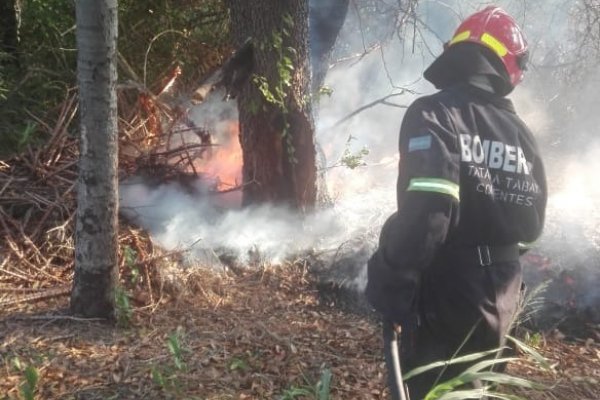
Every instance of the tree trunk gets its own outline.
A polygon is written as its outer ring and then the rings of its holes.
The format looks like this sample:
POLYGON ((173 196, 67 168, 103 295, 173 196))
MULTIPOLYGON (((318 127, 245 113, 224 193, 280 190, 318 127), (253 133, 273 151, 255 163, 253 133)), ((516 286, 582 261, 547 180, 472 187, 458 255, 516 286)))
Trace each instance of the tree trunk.
POLYGON ((243 205, 270 202, 288 205, 295 209, 304 211, 313 207, 316 199, 316 174, 314 136, 314 124, 311 113, 310 98, 310 77, 308 51, 308 0, 255 0, 251 1, 229 0, 233 36, 238 48, 250 37, 254 40, 254 79, 244 87, 238 98, 240 129, 240 140, 243 153, 243 205))
POLYGON ((77 0, 76 6, 78 61, 78 72, 81 136, 75 240, 75 273, 71 297, 71 310, 73 314, 89 317, 112 317, 114 308, 114 285, 118 278, 117 259, 117 208, 118 204, 117 169, 118 147, 117 143, 116 56, 118 17, 117 0, 77 0))
POLYGON ((21 0, 0 0, 0 49, 12 57, 8 60, 3 60, 2 63, 11 63, 15 65, 19 65, 19 60, 18 51, 20 38, 19 35, 19 31, 21 23, 21 0))
POLYGON ((310 0, 310 49, 312 73, 312 92, 316 93, 323 84, 326 74, 328 70, 332 51, 338 36, 346 18, 349 5, 349 0, 310 0))

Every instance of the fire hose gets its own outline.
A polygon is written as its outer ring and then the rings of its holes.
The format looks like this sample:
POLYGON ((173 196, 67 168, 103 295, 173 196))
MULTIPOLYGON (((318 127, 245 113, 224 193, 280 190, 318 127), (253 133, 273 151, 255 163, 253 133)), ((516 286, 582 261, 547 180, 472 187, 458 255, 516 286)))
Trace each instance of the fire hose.
POLYGON ((397 400, 410 400, 405 389, 401 371, 399 350, 400 346, 401 326, 399 325, 388 322, 384 322, 384 330, 387 330, 384 335, 390 341, 387 344, 389 355, 386 355, 388 359, 388 374, 391 375, 389 379, 392 399, 397 400))

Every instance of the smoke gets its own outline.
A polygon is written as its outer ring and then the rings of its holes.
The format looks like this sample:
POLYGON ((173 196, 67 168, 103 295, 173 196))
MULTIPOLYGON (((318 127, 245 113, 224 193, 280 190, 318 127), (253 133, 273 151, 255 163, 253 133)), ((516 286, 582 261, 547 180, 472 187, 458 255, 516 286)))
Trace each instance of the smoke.
MULTIPOLYGON (((434 92, 434 88, 421 78, 424 69, 442 49, 443 42, 449 39, 460 20, 490 2, 464 1, 421 1, 417 10, 418 20, 407 17, 399 31, 390 27, 404 15, 397 5, 381 10, 385 2, 362 0, 350 9, 333 54, 332 65, 324 83, 332 89, 332 95, 319 98, 316 124, 320 172, 331 204, 302 219, 286 209, 269 206, 238 209, 239 199, 232 195, 213 195, 205 182, 195 182, 192 191, 175 182, 149 185, 143 179, 133 179, 121 184, 122 212, 149 230, 157 243, 168 249, 192 246, 193 262, 220 268, 222 251, 232 252, 244 262, 279 263, 297 254, 315 253, 334 263, 341 249, 359 254, 354 261, 360 271, 350 278, 359 288, 364 286, 364 266, 369 253, 374 248, 381 225, 396 208, 395 189, 398 133, 405 108, 418 96, 434 92), (365 165, 350 170, 340 162, 345 154, 355 154, 364 148, 370 152, 361 158, 365 165)), ((550 191, 547 228, 537 248, 554 256, 561 252, 561 263, 575 254, 585 253, 583 264, 597 260, 600 253, 600 192, 595 175, 600 167, 600 142, 597 135, 600 113, 594 111, 600 95, 600 74, 583 75, 570 67, 578 46, 572 34, 573 11, 568 2, 557 1, 531 2, 506 0, 496 2, 514 15, 527 32, 532 52, 532 65, 525 81, 511 96, 519 113, 537 135, 545 155, 550 191), (562 79, 579 74, 576 80, 562 79)), ((192 111, 191 116, 198 126, 205 126, 223 140, 231 142, 231 121, 236 119, 234 103, 223 102, 214 94, 192 111)))
POLYGON ((373 241, 386 215, 373 209, 372 202, 375 197, 384 206, 390 207, 385 198, 387 190, 374 188, 370 191, 357 192, 352 196, 340 196, 333 205, 305 217, 296 214, 287 209, 267 205, 242 209, 231 206, 230 194, 212 194, 202 182, 196 182, 194 192, 190 193, 177 183, 169 183, 151 187, 139 179, 135 178, 121 184, 121 213, 139 222, 152 233, 153 240, 167 249, 190 249, 191 263, 220 268, 223 256, 235 256, 237 264, 279 264, 294 255, 306 255, 310 252, 331 259, 342 244, 361 238, 373 241))

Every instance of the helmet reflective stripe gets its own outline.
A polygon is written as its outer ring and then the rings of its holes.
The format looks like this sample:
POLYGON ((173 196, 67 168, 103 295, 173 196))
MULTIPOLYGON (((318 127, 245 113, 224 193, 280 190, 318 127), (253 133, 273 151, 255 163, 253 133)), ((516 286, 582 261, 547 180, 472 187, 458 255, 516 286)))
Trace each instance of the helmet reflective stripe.
POLYGON ((407 191, 418 191, 433 192, 445 194, 449 195, 453 197, 458 201, 460 201, 460 192, 459 185, 451 181, 446 180, 437 178, 414 178, 410 180, 407 191))
MULTIPOLYGON (((486 45, 494 51, 501 58, 505 56, 508 52, 506 46, 500 41, 489 33, 483 33, 483 34, 478 41, 486 45)), ((464 31, 459 33, 453 37, 449 44, 451 45, 471 39, 471 31, 464 31)))
POLYGON ((488 33, 484 33, 480 38, 481 42, 485 44, 491 48, 500 58, 504 57, 508 52, 506 46, 497 39, 488 33))
POLYGON ((464 31, 455 35, 450 42, 449 45, 453 45, 459 42, 464 41, 470 38, 471 32, 467 30, 468 31, 464 31))

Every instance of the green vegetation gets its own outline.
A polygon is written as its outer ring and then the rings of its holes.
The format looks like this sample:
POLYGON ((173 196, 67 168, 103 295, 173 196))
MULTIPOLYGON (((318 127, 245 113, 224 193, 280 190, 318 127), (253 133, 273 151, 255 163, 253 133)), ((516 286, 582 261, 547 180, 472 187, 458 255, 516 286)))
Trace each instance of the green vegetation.
POLYGON ((22 374, 23 379, 19 386, 19 390, 20 398, 24 400, 34 400, 37 388, 39 381, 39 373, 37 369, 32 365, 26 365, 22 363, 20 357, 14 357, 12 360, 12 366, 22 374))
POLYGON ((332 380, 332 371, 328 368, 323 368, 320 377, 316 384, 311 384, 309 380, 305 378, 306 384, 299 386, 292 386, 288 389, 285 390, 279 399, 282 400, 293 400, 299 398, 306 398, 314 400, 329 400, 332 380))
POLYGON ((130 303, 130 299, 126 289, 121 286, 117 286, 114 291, 115 303, 115 313, 116 323, 118 327, 123 328, 127 328, 130 326, 133 314, 133 309, 130 303))
MULTIPOLYGON (((457 376, 438 384, 430 390, 424 400, 444 400, 477 399, 484 395, 494 398, 510 400, 527 400, 518 396, 506 394, 499 391, 499 385, 506 387, 519 387, 534 390, 542 390, 547 389, 545 386, 529 380, 510 375, 506 373, 493 371, 493 367, 518 360, 518 357, 499 357, 488 359, 491 355, 499 355, 503 349, 496 349, 488 351, 457 357, 446 361, 441 361, 417 368, 407 373, 404 378, 408 380, 425 372, 438 368, 444 368, 450 365, 477 362, 472 366, 466 369, 457 376), (475 382, 481 382, 481 387, 476 389, 465 389, 465 386, 475 382)), ((537 367, 545 369, 549 368, 548 362, 537 352, 516 339, 508 337, 531 357, 537 367)))
MULTIPOLYGON (((0 50, 0 156, 24 151, 28 145, 35 145, 47 139, 52 133, 61 105, 76 86, 76 68, 77 56, 76 47, 75 2, 60 0, 27 0, 23 5, 17 64, 12 57, 0 50)), ((176 66, 182 69, 179 90, 187 90, 204 75, 221 63, 229 48, 228 13, 222 0, 195 1, 191 0, 177 1, 151 0, 147 1, 121 0, 119 4, 119 80, 123 82, 133 80, 152 89, 154 84, 170 74, 176 66)), ((76 134, 77 124, 71 124, 72 134, 76 134)))
POLYGON ((139 282, 141 278, 140 271, 136 263, 137 257, 137 253, 131 246, 125 245, 122 250, 124 262, 127 269, 129 273, 129 280, 132 286, 135 286, 139 282))
MULTIPOLYGON (((416 368, 404 375, 404 379, 409 380, 414 377, 428 371, 440 368, 442 372, 450 365, 469 363, 475 363, 456 376, 443 382, 436 383, 426 396, 424 400, 446 400, 479 399, 483 396, 500 399, 511 400, 527 400, 518 396, 504 393, 500 390, 508 388, 523 388, 531 390, 547 390, 546 386, 527 379, 514 376, 504 372, 503 365, 519 360, 529 362, 535 368, 553 375, 555 371, 546 358, 544 357, 530 345, 510 335, 506 335, 507 341, 513 344, 515 349, 522 353, 523 357, 504 357, 503 353, 507 347, 460 356, 453 357, 448 360, 436 362, 416 368), (473 389, 471 384, 478 382, 480 387, 473 389)), ((542 284, 524 296, 519 307, 519 311, 514 318, 513 324, 522 323, 524 319, 530 319, 539 309, 540 299, 547 285, 542 284)), ((458 353, 472 334, 473 329, 467 336, 459 348, 458 353)), ((526 336, 525 341, 532 341, 530 336, 526 336)), ((541 341, 541 336, 537 339, 541 341)))
POLYGON ((345 148, 341 158, 338 165, 344 166, 350 169, 354 169, 366 165, 364 159, 369 153, 369 148, 364 147, 357 151, 353 153, 350 149, 350 144, 355 138, 351 135, 347 139, 345 148))
POLYGON ((171 356, 171 362, 170 364, 158 366, 156 365, 151 368, 151 374, 153 383, 159 387, 166 393, 173 394, 177 394, 181 393, 182 387, 182 383, 178 375, 180 373, 187 372, 187 365, 184 359, 184 354, 189 351, 185 348, 184 348, 182 343, 183 339, 183 331, 179 329, 169 335, 167 341, 167 347, 171 356))
POLYGON ((262 95, 265 101, 273 106, 280 111, 283 119, 282 137, 285 143, 289 160, 291 164, 298 164, 298 159, 296 158, 292 135, 290 134, 288 117, 289 111, 288 103, 289 99, 289 91, 292 85, 294 66, 293 58, 296 56, 296 50, 292 47, 284 45, 286 41, 290 36, 290 32, 293 28, 294 22, 290 14, 283 15, 283 25, 280 32, 272 32, 270 43, 260 43, 258 48, 262 51, 274 51, 277 55, 277 60, 275 68, 275 75, 271 81, 266 77, 254 74, 253 81, 262 95))
MULTIPOLYGON (((22 25, 20 31, 20 47, 18 51, 18 63, 5 63, 0 65, 0 154, 23 151, 27 144, 35 144, 44 138, 40 122, 46 118, 53 118, 59 105, 66 96, 67 91, 75 85, 76 50, 74 19, 74 3, 57 0, 30 0, 25 3, 22 12, 22 25)), ((0 54, 0 58, 6 58, 6 54, 0 54)))
POLYGON ((20 387, 20 392, 24 400, 34 400, 35 396, 36 389, 39 379, 39 374, 36 368, 30 365, 25 368, 23 372, 24 377, 24 381, 20 387))

